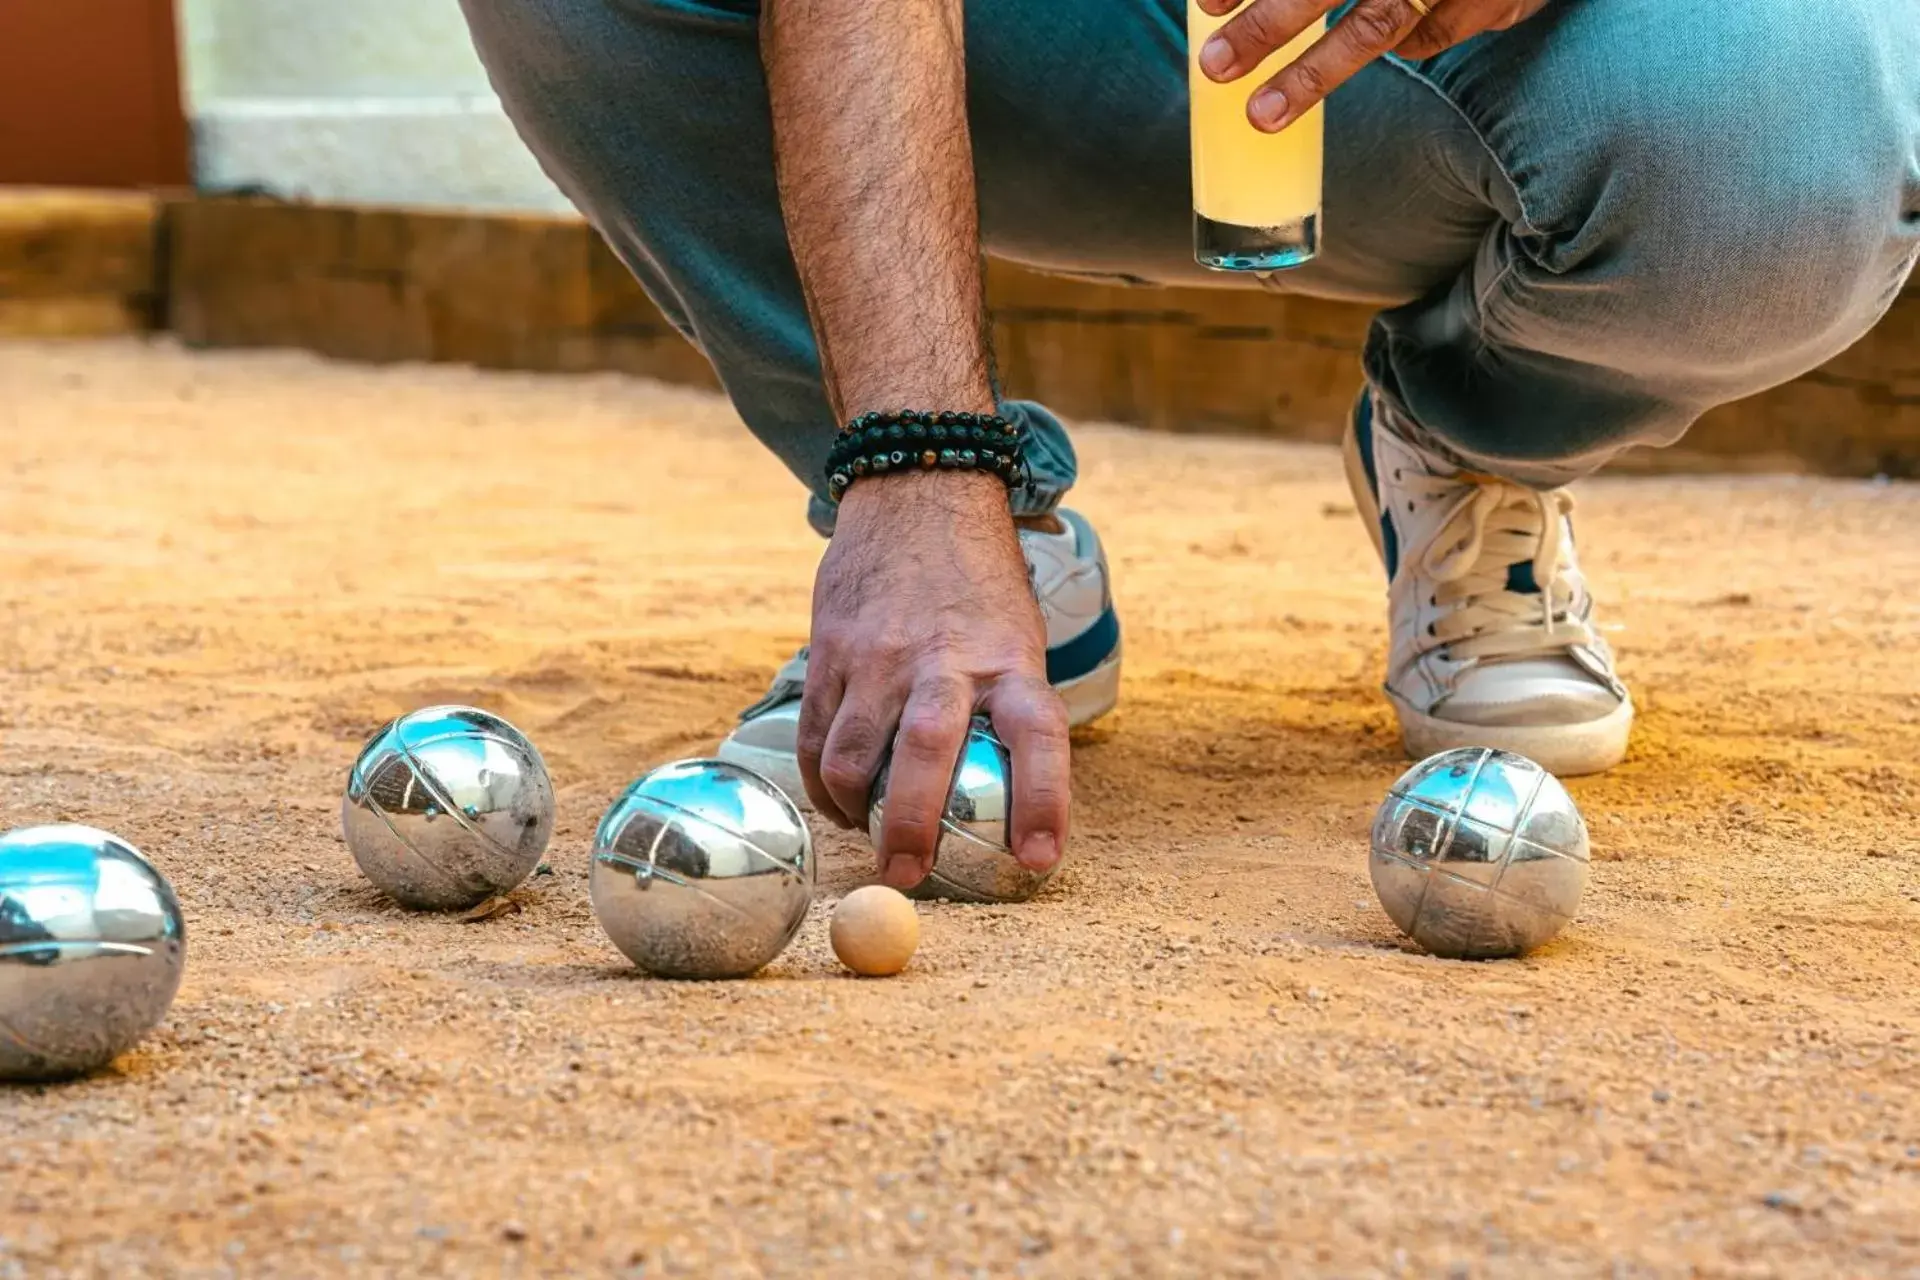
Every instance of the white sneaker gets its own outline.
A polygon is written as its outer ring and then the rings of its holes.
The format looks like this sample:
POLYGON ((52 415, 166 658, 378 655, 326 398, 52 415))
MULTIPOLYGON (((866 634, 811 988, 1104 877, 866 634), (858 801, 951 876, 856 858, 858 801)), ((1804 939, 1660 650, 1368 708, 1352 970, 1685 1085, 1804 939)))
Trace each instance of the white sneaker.
POLYGON ((1616 765, 1626 753, 1634 712, 1628 692, 1614 673, 1612 652, 1593 624, 1594 603, 1577 563, 1571 522, 1574 500, 1567 490, 1537 491, 1495 478, 1465 473, 1404 441, 1381 419, 1370 390, 1356 404, 1345 440, 1345 466, 1354 497, 1388 571, 1391 644, 1386 690, 1400 721, 1407 750, 1417 758, 1464 745, 1516 751, 1561 776, 1594 773, 1616 765))
MULTIPOLYGON (((1047 678, 1065 702, 1071 726, 1086 724, 1111 710, 1117 700, 1122 652, 1119 625, 1112 605, 1109 572, 1101 543, 1089 523, 1077 513, 1063 508, 1057 512, 1062 527, 1057 533, 1021 527, 1018 534, 1047 630, 1047 678)), ((767 695, 742 713, 739 724, 718 748, 718 756, 769 778, 804 808, 808 803, 795 756, 799 709, 808 666, 805 647, 777 673, 767 695)))

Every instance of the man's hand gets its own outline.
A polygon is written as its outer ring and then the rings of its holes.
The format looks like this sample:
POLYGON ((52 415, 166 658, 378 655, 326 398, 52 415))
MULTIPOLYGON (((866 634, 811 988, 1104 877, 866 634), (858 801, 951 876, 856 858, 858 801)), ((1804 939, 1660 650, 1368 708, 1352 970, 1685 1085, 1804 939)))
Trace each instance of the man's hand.
MULTIPOLYGON (((797 743, 801 775, 820 812, 849 825, 866 824, 871 783, 889 746, 893 752, 883 832, 874 833, 884 878, 903 888, 930 871, 947 796, 972 713, 984 709, 1013 755, 1013 843, 1019 860, 1036 871, 1052 867, 1066 848, 1069 792, 1066 716, 1045 678, 1044 632, 1001 480, 985 473, 937 471, 863 478, 846 492, 816 582, 810 654, 797 743)), ((963 0, 763 0, 761 31, 782 208, 834 411, 842 421, 874 409, 994 411, 974 180, 966 111, 963 0)))
POLYGON ((1045 678, 1045 633, 999 479, 934 472, 867 481, 850 488, 816 581, 809 670, 796 745, 802 776, 819 811, 848 825, 864 825, 872 780, 890 743, 893 751, 884 831, 875 833, 884 880, 905 889, 930 872, 950 785, 971 714, 984 708, 1012 754, 1014 849, 1021 863, 1039 872, 1052 868, 1065 844, 1069 803, 1069 753, 1065 709, 1045 678))
MULTIPOLYGON (((1296 120, 1368 64, 1390 51, 1411 59, 1427 58, 1480 33, 1512 27, 1544 8, 1549 0, 1425 0, 1426 16, 1411 0, 1361 0, 1310 49, 1251 95, 1247 114, 1256 127, 1275 132, 1296 120)), ((1248 74, 1270 55, 1288 44, 1338 5, 1339 0, 1251 0, 1202 47, 1200 67, 1213 81, 1230 82, 1248 74)), ((1241 0, 1197 0, 1202 11, 1217 17, 1233 11, 1241 0)))

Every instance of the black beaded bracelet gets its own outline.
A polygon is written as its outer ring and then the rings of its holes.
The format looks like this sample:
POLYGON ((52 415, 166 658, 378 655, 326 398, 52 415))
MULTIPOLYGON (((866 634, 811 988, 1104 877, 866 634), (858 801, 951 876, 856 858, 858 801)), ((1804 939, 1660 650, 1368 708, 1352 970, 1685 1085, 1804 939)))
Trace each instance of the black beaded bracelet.
POLYGON ((895 471, 945 469, 987 471, 1000 477, 1010 488, 1026 482, 1028 474, 1025 458, 1026 430, 999 415, 954 411, 907 410, 894 412, 868 411, 844 425, 827 459, 829 498, 836 503, 856 479, 895 471))

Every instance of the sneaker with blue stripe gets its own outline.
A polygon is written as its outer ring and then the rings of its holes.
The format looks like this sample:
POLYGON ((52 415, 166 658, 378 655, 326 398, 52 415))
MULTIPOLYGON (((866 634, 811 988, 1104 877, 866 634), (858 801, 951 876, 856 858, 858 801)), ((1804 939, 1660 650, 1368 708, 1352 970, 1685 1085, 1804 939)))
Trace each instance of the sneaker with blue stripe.
POLYGON ((1454 747, 1476 746, 1517 752, 1557 775, 1580 775, 1608 769, 1625 756, 1634 716, 1632 700, 1615 673, 1612 652, 1595 624, 1595 603, 1576 558, 1572 522, 1574 499, 1566 489, 1539 491, 1491 476, 1468 473, 1411 442, 1368 390, 1355 405, 1345 442, 1345 467, 1354 498, 1388 573, 1391 642, 1386 687, 1410 754, 1419 759, 1454 747))
MULTIPOLYGON (((1112 602, 1109 568, 1099 539, 1087 520, 1075 511, 1060 509, 1051 527, 1024 525, 1017 531, 1047 631, 1046 677, 1065 702, 1070 726, 1085 725, 1111 710, 1117 701, 1122 651, 1119 623, 1112 602)), ((799 709, 806 677, 808 651, 804 648, 777 673, 767 695, 743 712, 737 725, 717 750, 719 757, 770 778, 801 806, 808 804, 795 753, 799 709)))

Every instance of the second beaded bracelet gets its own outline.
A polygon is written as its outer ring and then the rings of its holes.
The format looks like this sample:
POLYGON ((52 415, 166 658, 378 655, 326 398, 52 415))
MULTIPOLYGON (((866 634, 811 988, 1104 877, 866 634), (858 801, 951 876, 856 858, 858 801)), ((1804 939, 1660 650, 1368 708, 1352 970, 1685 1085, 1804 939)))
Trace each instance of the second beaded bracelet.
POLYGON ((958 411, 866 412, 843 427, 828 459, 829 498, 836 503, 856 479, 903 470, 985 470, 998 476, 1010 487, 1026 481, 1025 430, 1001 416, 958 411))

